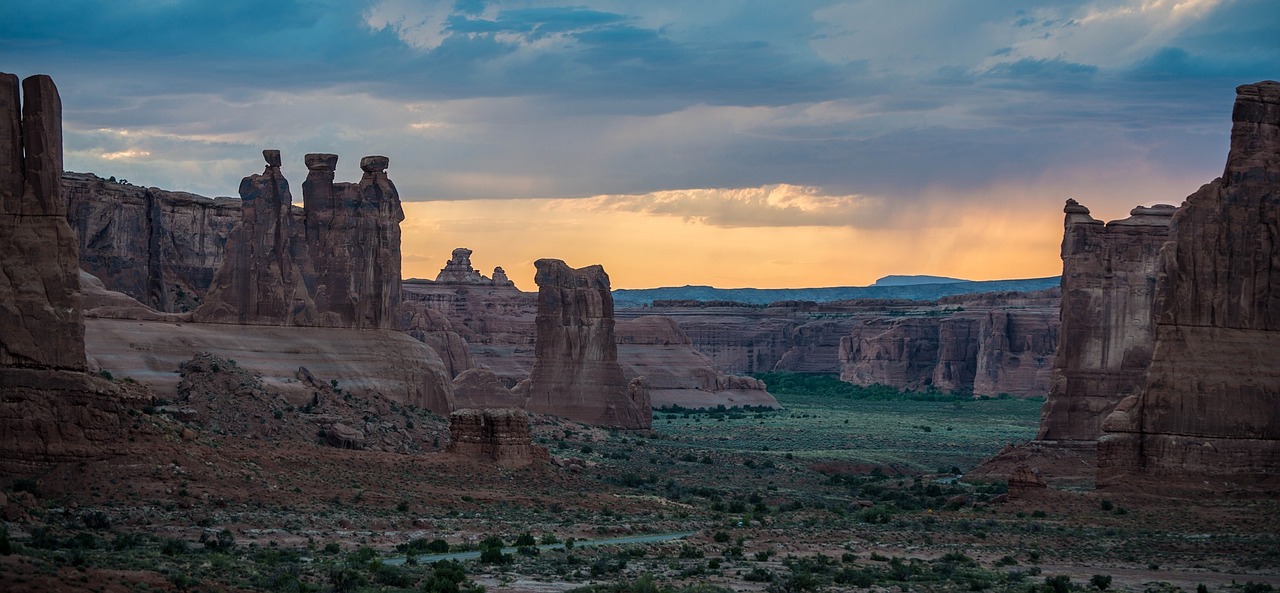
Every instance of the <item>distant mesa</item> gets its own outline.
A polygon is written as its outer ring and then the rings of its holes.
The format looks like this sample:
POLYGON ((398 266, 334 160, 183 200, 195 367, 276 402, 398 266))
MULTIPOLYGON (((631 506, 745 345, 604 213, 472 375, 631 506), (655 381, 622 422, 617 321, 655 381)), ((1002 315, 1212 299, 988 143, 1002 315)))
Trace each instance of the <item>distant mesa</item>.
POLYGON ((450 258, 434 280, 438 283, 507 286, 514 286, 514 282, 510 281, 502 267, 495 267, 492 278, 486 277, 473 268, 470 258, 473 251, 466 248, 460 247, 453 250, 450 258))
POLYGON ((879 287, 913 286, 935 284, 944 284, 966 282, 972 282, 969 280, 959 279, 946 277, 923 275, 890 275, 878 279, 872 286, 879 287))

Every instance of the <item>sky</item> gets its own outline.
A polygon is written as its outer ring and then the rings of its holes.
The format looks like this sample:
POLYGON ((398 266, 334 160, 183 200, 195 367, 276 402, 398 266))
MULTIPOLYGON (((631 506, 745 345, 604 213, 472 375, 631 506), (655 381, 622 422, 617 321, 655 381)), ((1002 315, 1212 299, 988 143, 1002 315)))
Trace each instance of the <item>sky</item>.
POLYGON ((786 287, 866 285, 888 274, 930 274, 979 280, 1058 275, 1063 200, 1073 196, 1104 221, 1124 217, 1135 204, 1176 203, 1222 172, 1235 86, 1280 76, 1280 11, 1273 0, 644 0, 409 0, 19 1, 0 3, 0 71, 52 74, 64 104, 65 168, 211 196, 235 195, 241 177, 262 171, 262 148, 280 148, 298 201, 308 152, 339 153, 338 179, 356 181, 360 156, 386 154, 407 215, 402 227, 404 276, 433 278, 456 246, 474 249, 472 261, 484 274, 501 265, 521 288, 533 289, 533 260, 553 256, 575 266, 603 263, 615 287, 679 286, 786 287))

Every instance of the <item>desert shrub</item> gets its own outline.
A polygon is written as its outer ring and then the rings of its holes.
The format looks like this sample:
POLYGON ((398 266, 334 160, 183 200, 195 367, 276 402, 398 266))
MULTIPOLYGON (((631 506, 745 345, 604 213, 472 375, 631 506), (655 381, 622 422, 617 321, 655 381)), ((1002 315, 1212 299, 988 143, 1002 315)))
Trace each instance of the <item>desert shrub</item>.
POLYGON ((181 539, 171 538, 165 540, 161 545, 160 551, 163 555, 170 556, 176 556, 186 554, 189 550, 189 546, 187 541, 181 539))
POLYGON ((1045 578, 1046 591, 1053 593, 1069 593, 1073 588, 1070 579, 1067 575, 1050 576, 1045 578))
POLYGON ((731 539, 727 532, 719 531, 714 534, 713 538, 715 542, 720 543, 727 543, 731 539))
POLYGON ((8 529, 4 527, 0 527, 0 555, 8 556, 8 555, 12 554, 13 549, 9 537, 8 529))
POLYGON ((1090 580, 1090 585, 1099 590, 1100 591, 1104 591, 1109 588, 1113 578, 1109 575, 1094 574, 1090 580))
POLYGON ((537 545, 536 539, 529 532, 525 532, 516 538, 514 545, 518 547, 529 546, 533 546, 537 545))
POLYGON ((199 541, 207 549, 211 551, 229 551, 235 548, 234 536, 229 529, 224 529, 211 536, 208 531, 202 533, 199 541))
POLYGON ((330 569, 328 577, 331 588, 334 593, 352 593, 368 582, 360 572, 349 566, 338 566, 330 569))
POLYGON ((377 583, 393 587, 399 587, 403 588, 412 586, 414 582, 412 575, 407 571, 400 567, 377 562, 372 569, 373 580, 377 583))

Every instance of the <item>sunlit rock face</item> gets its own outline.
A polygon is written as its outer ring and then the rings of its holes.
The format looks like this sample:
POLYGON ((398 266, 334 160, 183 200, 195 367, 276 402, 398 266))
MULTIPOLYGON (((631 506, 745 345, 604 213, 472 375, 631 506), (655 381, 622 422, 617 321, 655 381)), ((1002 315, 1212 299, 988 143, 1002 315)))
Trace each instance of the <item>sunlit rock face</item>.
POLYGON ((652 425, 651 405, 644 389, 627 390, 629 385, 618 363, 613 303, 608 276, 599 264, 574 270, 560 260, 540 259, 535 264, 537 271, 535 280, 539 288, 536 327, 535 365, 529 379, 519 387, 528 400, 527 408, 532 411, 558 415, 589 424, 629 429, 647 429, 652 425))
POLYGON ((1052 384, 1043 412, 1037 440, 1093 442, 1100 436, 1102 420, 1125 397, 1140 392, 1145 383, 1154 340, 1155 287, 1160 263, 1159 251, 1168 238, 1169 224, 1176 209, 1169 205, 1133 208, 1130 217, 1105 224, 1091 217, 1087 208, 1070 199, 1064 208, 1064 221, 1061 328, 1052 384))
POLYGON ((1280 305, 1280 83, 1269 81, 1239 87, 1234 108, 1230 150, 1223 175, 1188 197, 1171 222, 1168 242, 1162 250, 1156 291, 1154 348, 1144 391, 1124 399, 1103 423, 1104 434, 1099 442, 1099 483, 1112 484, 1152 478, 1174 478, 1202 484, 1273 482, 1280 464, 1280 305))
POLYGON ((197 321, 250 324, 356 328, 394 328, 400 321, 401 283, 399 224, 404 218, 397 191, 385 172, 389 159, 377 155, 362 158, 363 175, 359 183, 333 183, 337 155, 317 153, 305 155, 309 173, 303 187, 304 209, 294 209, 288 182, 280 172, 280 152, 269 150, 263 152, 267 165, 263 173, 245 177, 241 184, 241 218, 228 239, 225 257, 204 303, 194 314, 197 321))

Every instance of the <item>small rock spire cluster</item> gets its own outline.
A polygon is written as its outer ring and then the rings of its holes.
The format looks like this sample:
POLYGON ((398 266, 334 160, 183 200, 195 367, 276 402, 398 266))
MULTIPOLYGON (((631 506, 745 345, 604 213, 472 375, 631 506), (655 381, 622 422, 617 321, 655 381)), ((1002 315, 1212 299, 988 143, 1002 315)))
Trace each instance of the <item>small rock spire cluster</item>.
POLYGON ((450 259, 440 271, 435 279, 437 283, 489 285, 498 286, 514 286, 514 282, 510 281, 502 267, 495 267, 492 278, 486 277, 473 268, 470 258, 473 251, 463 247, 453 249, 450 259))
POLYGON ((397 190, 386 174, 389 158, 369 155, 361 160, 362 178, 358 183, 333 183, 338 155, 319 153, 307 154, 304 159, 309 172, 303 187, 303 209, 294 209, 288 182, 280 172, 281 156, 279 150, 264 150, 265 172, 244 178, 239 189, 242 200, 241 220, 228 239, 227 252, 204 304, 195 313, 198 321, 277 325, 366 328, 394 328, 401 299, 400 223, 404 218, 397 190))

